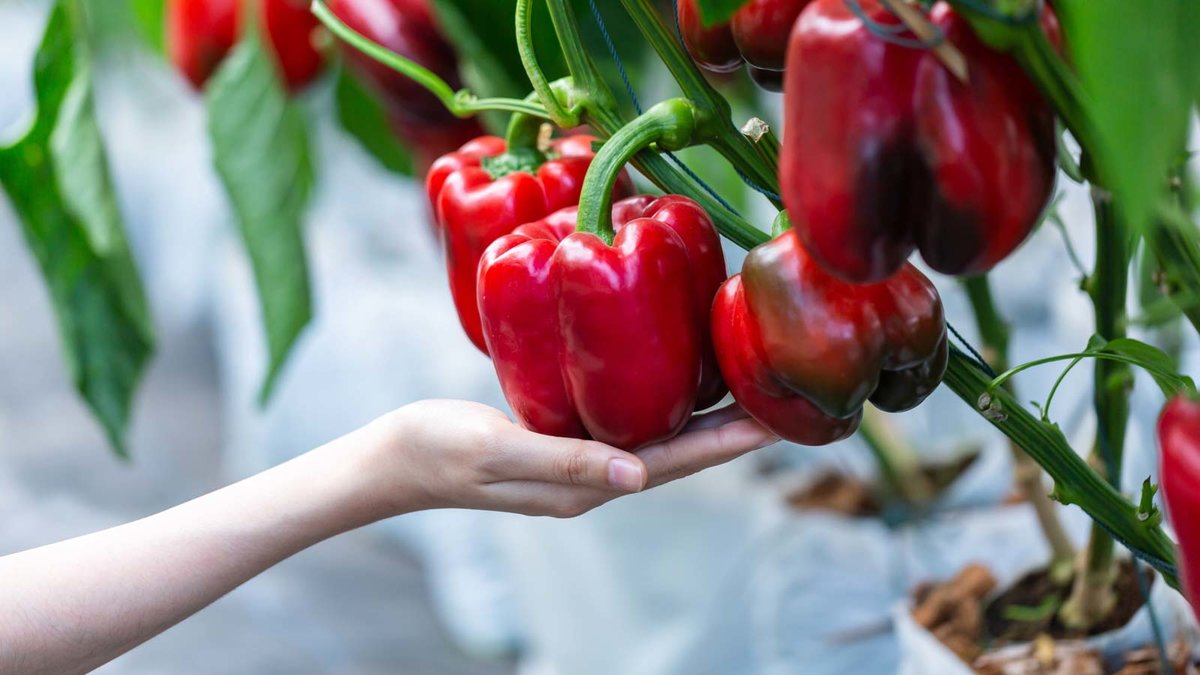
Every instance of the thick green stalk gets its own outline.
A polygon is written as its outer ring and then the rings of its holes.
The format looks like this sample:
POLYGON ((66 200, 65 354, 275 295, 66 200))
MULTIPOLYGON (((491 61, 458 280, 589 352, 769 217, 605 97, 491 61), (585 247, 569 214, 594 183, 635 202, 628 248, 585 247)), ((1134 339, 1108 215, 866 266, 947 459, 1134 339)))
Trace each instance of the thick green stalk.
POLYGON ((775 193, 779 193, 779 185, 774 163, 767 161, 773 152, 777 156, 778 143, 769 132, 758 142, 765 145, 761 148, 740 132, 732 122, 732 111, 726 99, 711 86, 680 44, 675 32, 664 24, 658 11, 650 0, 622 0, 622 4, 648 42, 652 45, 678 83, 685 96, 695 102, 697 106, 709 113, 710 124, 700 132, 705 140, 744 174, 763 187, 775 193))
MULTIPOLYGON (((1096 224, 1097 248, 1095 269, 1090 279, 1089 293, 1094 304, 1096 333, 1107 341, 1125 337, 1127 289, 1130 257, 1129 234, 1117 219, 1111 196, 1098 188, 1093 188, 1092 193, 1096 224)), ((1102 359, 1094 363, 1094 407, 1097 418, 1097 438, 1093 458, 1104 470, 1110 484, 1119 491, 1125 437, 1129 411, 1128 395, 1132 385, 1132 373, 1128 364, 1102 359)), ((1093 526, 1088 548, 1077 573, 1071 597, 1062 610, 1062 618, 1070 627, 1087 628, 1101 621, 1116 606, 1116 596, 1112 586, 1116 578, 1114 541, 1111 535, 1097 524, 1093 526)))
POLYGON ((992 424, 1030 454, 1047 472, 1055 482, 1054 497, 1063 503, 1078 505, 1094 520, 1113 533, 1126 545, 1143 554, 1171 586, 1179 588, 1175 572, 1175 546, 1157 524, 1141 519, 1136 507, 1075 453, 1057 426, 1043 422, 1029 412, 1004 388, 990 389, 991 379, 981 371, 961 352, 952 349, 944 384, 992 424))
MULTIPOLYGON (((1065 531, 1053 504, 1043 484, 1041 467, 1016 443, 1010 439, 1009 445, 1014 461, 1014 472, 1018 489, 1034 509, 1042 534, 1052 552, 1051 571, 1057 578, 1061 569, 1068 578, 1075 555, 1075 549, 1065 531)), ((1009 327, 1000 315, 995 305, 988 279, 986 275, 964 280, 964 286, 971 304, 982 341, 982 354, 995 371, 1005 372, 1008 368, 1009 327)), ((1008 380, 1003 385, 1010 394, 1016 394, 1012 380, 1008 380)))
POLYGON ((671 99, 656 105, 622 128, 605 143, 592 161, 583 184, 576 226, 578 231, 594 233, 611 246, 614 236, 612 218, 612 192, 615 184, 625 166, 635 154, 656 143, 660 150, 678 150, 692 144, 698 120, 697 112, 688 99, 671 99))

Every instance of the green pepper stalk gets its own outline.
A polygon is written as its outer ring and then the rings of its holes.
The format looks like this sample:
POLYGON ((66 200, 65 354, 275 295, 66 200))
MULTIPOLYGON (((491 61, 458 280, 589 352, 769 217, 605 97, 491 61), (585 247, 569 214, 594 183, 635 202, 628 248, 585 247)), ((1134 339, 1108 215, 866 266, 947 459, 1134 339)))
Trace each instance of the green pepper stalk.
POLYGON ((655 144, 660 151, 680 150, 694 143, 699 120, 698 112, 689 99, 676 98, 661 102, 622 128, 607 141, 595 156, 584 181, 578 212, 577 230, 595 234, 611 246, 614 236, 612 218, 612 190, 625 165, 638 152, 655 144))

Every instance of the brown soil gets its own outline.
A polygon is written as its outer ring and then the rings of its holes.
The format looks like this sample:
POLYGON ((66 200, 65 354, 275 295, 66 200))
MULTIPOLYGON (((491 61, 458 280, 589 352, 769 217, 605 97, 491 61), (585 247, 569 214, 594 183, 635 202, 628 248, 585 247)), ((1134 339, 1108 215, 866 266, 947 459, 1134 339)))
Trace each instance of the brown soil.
MULTIPOLYGON (((826 510, 857 518, 881 517, 886 497, 879 486, 833 471, 829 471, 818 476, 815 480, 787 496, 788 505, 798 510, 826 510)), ((972 453, 952 462, 925 466, 920 470, 935 489, 935 494, 940 494, 969 468, 978 457, 977 453, 972 453)))
MULTIPOLYGON (((1070 629, 1058 621, 1058 608, 1066 601, 1071 589, 1070 584, 1062 585, 1054 583, 1045 569, 1033 571, 1019 580, 989 604, 985 612, 988 634, 1000 642, 1026 642, 1044 633, 1055 639, 1081 638, 1114 630, 1125 625, 1144 604, 1133 564, 1124 560, 1119 566, 1114 589, 1117 595, 1117 605, 1105 620, 1088 631, 1070 629)), ((1148 569, 1146 574, 1149 585, 1154 583, 1156 575, 1148 569)))
MULTIPOLYGON (((1052 582, 1046 570, 1035 571, 1025 576, 989 603, 985 600, 995 586, 995 580, 985 567, 977 565, 966 566, 955 578, 940 584, 926 584, 914 590, 913 618, 982 675, 1148 675, 1161 673, 1161 662, 1156 647, 1129 652, 1121 669, 1108 671, 1101 655, 1082 643, 1081 638, 1123 627, 1144 604, 1133 565, 1126 561, 1120 564, 1116 583, 1117 607, 1104 622, 1087 632, 1067 629, 1057 618, 1058 610, 1070 593, 1070 585, 1061 586, 1052 582)), ((1168 649, 1174 673, 1195 675, 1198 671, 1189 663, 1190 645, 1175 642, 1168 649)), ((1150 585, 1154 583, 1154 573, 1147 572, 1150 585)))

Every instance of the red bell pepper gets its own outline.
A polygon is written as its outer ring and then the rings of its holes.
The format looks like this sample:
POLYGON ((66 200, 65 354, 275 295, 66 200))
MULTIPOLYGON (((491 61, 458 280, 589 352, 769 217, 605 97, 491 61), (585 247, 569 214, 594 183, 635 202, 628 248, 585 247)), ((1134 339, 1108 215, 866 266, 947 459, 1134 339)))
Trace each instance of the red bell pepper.
MULTIPOLYGON (((476 272, 481 255, 491 243, 520 225, 538 220, 558 210, 578 203, 584 179, 593 157, 593 136, 575 135, 555 141, 548 159, 535 166, 518 164, 530 158, 530 152, 522 157, 507 154, 504 140, 494 137, 481 137, 436 160, 426 176, 426 189, 445 252, 451 292, 462 326, 474 344, 487 354, 487 349, 480 326, 476 297, 476 272)), ((622 195, 632 190, 628 176, 624 174, 616 193, 622 195)))
MULTIPOLYGON (((201 89, 236 43, 240 32, 242 9, 242 0, 168 0, 166 8, 166 41, 169 58, 176 67, 197 90, 201 89)), ((260 4, 260 20, 285 84, 290 91, 297 91, 315 79, 321 70, 324 58, 313 42, 313 33, 320 23, 310 11, 307 0, 257 0, 260 4)))
POLYGON ((1200 619, 1200 403, 1183 395, 1178 395, 1165 406, 1158 421, 1158 436, 1160 451, 1160 485, 1170 521, 1175 531, 1178 542, 1181 573, 1185 593, 1198 619, 1200 619))
MULTIPOLYGON (((785 88, 785 135, 780 167, 782 193, 792 222, 811 254, 829 270, 852 282, 878 281, 896 272, 916 248, 931 268, 950 275, 976 275, 987 271, 1015 250, 1033 230, 1052 195, 1055 176, 1056 139, 1053 110, 1013 57, 988 48, 945 1, 935 3, 928 18, 966 58, 970 82, 959 82, 930 50, 896 44, 878 33, 895 28, 899 37, 916 40, 878 0, 858 0, 863 12, 877 25, 869 27, 841 0, 817 0, 800 15, 790 40, 785 88)), ((1048 8, 1042 22, 1052 41, 1058 41, 1057 19, 1048 8)))
POLYGON ((677 18, 685 46, 697 64, 712 72, 725 73, 735 70, 745 61, 753 79, 765 89, 781 92, 789 37, 794 22, 810 0, 750 0, 734 13, 729 21, 706 26, 702 22, 695 0, 678 0, 677 18))
POLYGON ((610 247, 597 235, 575 231, 577 210, 571 207, 524 226, 490 245, 478 267, 478 303, 484 335, 506 398, 519 421, 527 428, 551 435, 594 439, 625 449, 634 449, 672 437, 679 432, 694 410, 716 403, 725 393, 706 328, 711 302, 726 273, 718 235, 704 209, 687 198, 638 196, 616 203, 612 210, 616 238, 610 247))
POLYGON ((805 251, 794 229, 752 250, 740 274, 729 279, 718 292, 712 315, 713 338, 724 378, 738 403, 753 417, 782 438, 806 445, 821 445, 845 438, 857 428, 867 399, 882 410, 896 412, 914 408, 939 385, 947 364, 948 344, 941 300, 931 282, 912 265, 906 265, 894 276, 881 283, 862 285, 847 284, 823 270, 805 251))

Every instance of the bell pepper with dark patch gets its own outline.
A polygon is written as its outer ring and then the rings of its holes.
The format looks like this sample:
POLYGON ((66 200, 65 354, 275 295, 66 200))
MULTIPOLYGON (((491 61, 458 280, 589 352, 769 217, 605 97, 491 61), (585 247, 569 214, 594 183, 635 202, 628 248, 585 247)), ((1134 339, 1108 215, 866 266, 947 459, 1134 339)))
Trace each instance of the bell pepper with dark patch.
POLYGON ((695 0, 679 0, 677 8, 677 21, 686 47, 697 64, 709 71, 717 73, 729 73, 746 63, 752 78, 763 88, 781 92, 790 32, 798 16, 810 0, 750 0, 735 12, 729 21, 706 26, 702 22, 695 0))
POLYGON ((852 285, 829 274, 806 253, 793 229, 751 251, 740 274, 729 279, 718 293, 712 313, 712 333, 723 376, 738 403, 754 418, 782 438, 805 445, 821 445, 847 437, 859 426, 863 404, 869 400, 881 410, 896 412, 914 408, 939 385, 947 364, 948 343, 941 299, 930 281, 914 267, 906 264, 897 274, 881 283, 852 285))
MULTIPOLYGON (((782 192, 792 224, 815 259, 838 276, 854 282, 878 281, 897 272, 915 249, 935 271, 955 275, 976 275, 986 272, 1014 251, 1035 228, 1052 195, 1056 171, 1055 118, 1050 106, 1014 58, 987 47, 945 1, 934 4, 928 18, 967 60, 968 82, 959 81, 931 50, 896 43, 896 39, 916 40, 878 0, 858 0, 873 25, 864 22, 843 0, 816 0, 800 15, 790 40, 785 88, 785 127, 780 169, 782 192)), ((1041 20, 1052 41, 1059 41, 1056 16, 1047 8, 1041 20)))

